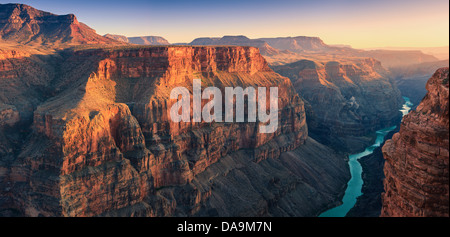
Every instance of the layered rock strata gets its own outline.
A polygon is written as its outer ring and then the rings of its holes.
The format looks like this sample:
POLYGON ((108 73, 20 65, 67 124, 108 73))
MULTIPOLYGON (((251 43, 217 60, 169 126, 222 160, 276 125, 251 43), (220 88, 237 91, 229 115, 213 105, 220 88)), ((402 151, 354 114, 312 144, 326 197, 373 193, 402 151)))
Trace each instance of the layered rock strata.
POLYGON ((415 111, 411 112, 403 118, 399 132, 395 134, 392 139, 387 141, 382 150, 386 160, 384 168, 385 178, 384 182, 385 192, 382 197, 383 203, 381 216, 445 216, 449 217, 449 88, 449 67, 439 69, 428 81, 426 87, 428 92, 415 111))
POLYGON ((400 120, 402 114, 397 110, 401 107, 402 99, 397 88, 379 62, 373 59, 366 59, 347 62, 331 61, 323 63, 306 60, 280 66, 273 66, 274 70, 278 73, 291 79, 294 86, 306 103, 308 126, 313 136, 323 142, 329 143, 344 150, 353 151, 364 149, 365 145, 373 142, 368 138, 363 137, 378 129, 392 125, 400 120))
MULTIPOLYGON (((313 140, 307 141, 307 128, 303 102, 296 93, 289 79, 274 73, 255 47, 118 47, 112 48, 66 51, 56 66, 51 82, 51 97, 34 110, 31 131, 11 162, 2 169, 3 215, 50 216, 112 216, 241 215, 273 215, 280 216, 303 215, 315 215, 336 203, 350 175, 341 155, 329 155, 332 151, 313 140), (173 122, 168 118, 171 105, 177 101, 168 99, 171 89, 180 86, 191 89, 194 77, 202 80, 202 86, 231 87, 278 87, 279 126, 276 132, 269 134, 258 133, 259 123, 215 123, 173 122)), ((9 123, 14 116, 14 110, 3 105, 5 115, 4 123, 9 123)))

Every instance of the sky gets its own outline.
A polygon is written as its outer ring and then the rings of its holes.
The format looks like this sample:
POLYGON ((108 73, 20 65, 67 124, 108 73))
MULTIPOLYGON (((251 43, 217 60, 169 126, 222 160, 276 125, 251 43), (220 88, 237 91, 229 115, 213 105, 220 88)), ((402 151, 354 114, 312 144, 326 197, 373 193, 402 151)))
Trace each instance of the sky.
MULTIPOLYGON (((350 45, 355 48, 394 47, 436 47, 449 45, 449 0, 313 0, 306 1, 298 0, 220 0, 174 0, 164 1, 124 0, 120 1, 110 0, 79 0, 75 1, 47 0, 22 0, 14 3, 23 3, 39 9, 57 14, 75 14, 80 22, 85 23, 102 35, 107 33, 125 35, 129 37, 151 35, 164 37, 171 43, 190 42, 197 37, 220 37, 226 35, 244 35, 251 38, 299 36, 318 36, 328 44, 341 44, 350 45)), ((1 0, 0 3, 8 3, 1 0)))

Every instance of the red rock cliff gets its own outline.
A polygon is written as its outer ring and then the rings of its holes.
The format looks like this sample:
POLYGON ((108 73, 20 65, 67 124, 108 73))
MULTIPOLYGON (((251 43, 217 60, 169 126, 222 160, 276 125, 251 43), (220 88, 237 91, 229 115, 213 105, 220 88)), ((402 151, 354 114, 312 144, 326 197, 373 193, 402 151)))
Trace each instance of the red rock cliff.
POLYGON ((428 93, 416 109, 403 118, 399 133, 394 134, 392 140, 388 140, 383 147, 383 154, 386 160, 384 170, 386 177, 384 182, 385 190, 383 197, 383 206, 381 216, 421 216, 425 217, 438 216, 449 216, 449 88, 449 67, 439 69, 428 81, 426 87, 428 93))
MULTIPOLYGON (((60 66, 61 75, 54 82, 55 90, 60 93, 38 107, 34 113, 33 132, 12 167, 9 179, 14 183, 13 193, 16 203, 23 215, 35 216, 39 215, 92 216, 118 211, 127 212, 142 210, 138 215, 173 215, 176 204, 156 194, 162 188, 187 185, 191 186, 197 176, 219 160, 245 150, 247 159, 257 163, 280 156, 283 152, 292 151, 305 142, 307 133, 303 104, 288 79, 273 72, 259 53, 258 49, 250 47, 161 47, 131 48, 118 49, 100 49, 77 51, 70 54, 60 66), (263 134, 258 132, 258 123, 174 123, 169 120, 169 113, 172 101, 168 99, 171 89, 178 86, 192 87, 193 78, 202 78, 202 87, 215 85, 220 87, 275 86, 279 87, 279 128, 274 134, 263 134)), ((178 200, 178 205, 189 207, 212 196, 210 188, 186 193, 191 201, 178 200)), ((193 209, 191 214, 199 212, 193 209)))

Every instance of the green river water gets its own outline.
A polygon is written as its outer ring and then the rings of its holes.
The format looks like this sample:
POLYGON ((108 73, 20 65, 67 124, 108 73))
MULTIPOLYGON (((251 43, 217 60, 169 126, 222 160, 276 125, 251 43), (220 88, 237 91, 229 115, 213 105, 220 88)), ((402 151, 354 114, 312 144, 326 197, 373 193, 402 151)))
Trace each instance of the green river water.
MULTIPOLYGON (((362 169, 361 165, 358 161, 360 158, 368 155, 373 153, 373 151, 383 143, 386 135, 390 132, 396 128, 396 126, 379 129, 376 133, 377 137, 376 138, 375 143, 368 147, 362 152, 355 154, 349 155, 349 162, 348 162, 351 174, 351 178, 348 183, 342 202, 343 204, 328 210, 319 215, 319 217, 344 217, 348 212, 356 203, 358 197, 362 195, 361 189, 363 185, 362 174, 362 169)), ((405 102, 400 110, 404 116, 409 113, 410 110, 413 105, 408 97, 403 97, 405 102)))

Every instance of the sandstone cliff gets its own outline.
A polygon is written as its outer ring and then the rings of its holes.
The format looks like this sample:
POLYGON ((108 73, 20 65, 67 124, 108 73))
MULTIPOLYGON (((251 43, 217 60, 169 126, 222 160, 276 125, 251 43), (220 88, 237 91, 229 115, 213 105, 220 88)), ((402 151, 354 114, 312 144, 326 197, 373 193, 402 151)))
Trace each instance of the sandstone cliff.
POLYGON ((373 59, 362 59, 364 60, 319 62, 304 60, 281 66, 272 66, 277 73, 290 78, 297 91, 306 102, 306 109, 309 129, 312 135, 321 141, 332 144, 344 150, 351 151, 361 150, 365 142, 360 142, 354 137, 362 137, 380 128, 389 126, 398 122, 401 116, 398 110, 401 106, 402 99, 398 90, 393 82, 389 79, 387 71, 383 69, 380 63, 373 59))
POLYGON ((419 50, 388 50, 384 49, 370 50, 355 49, 350 47, 341 47, 329 45, 325 43, 318 37, 297 36, 298 37, 259 38, 258 40, 268 43, 272 47, 280 51, 276 54, 268 55, 266 56, 270 63, 275 65, 288 63, 297 61, 302 59, 317 60, 325 58, 329 60, 330 58, 341 59, 364 58, 371 57, 381 62, 383 67, 387 69, 394 67, 403 67, 415 64, 438 61, 439 59, 429 53, 424 53, 419 50), (289 51, 294 53, 285 53, 289 51))
MULTIPOLYGON (((289 79, 274 73, 256 48, 246 47, 124 47, 63 51, 52 65, 51 75, 41 77, 49 96, 32 108, 32 125, 15 151, 1 157, 1 194, 0 211, 1 215, 50 216, 215 216, 313 216, 338 203, 349 176, 344 156, 332 155, 333 151, 308 137, 303 101, 298 96, 289 79), (168 100, 171 89, 178 86, 192 88, 193 78, 202 78, 202 86, 234 87, 261 86, 279 88, 279 128, 274 134, 258 133, 258 123, 174 123, 169 120, 168 112, 174 101, 168 100)), ((11 124, 18 118, 12 103, 1 105, 2 126, 11 124)), ((4 75, 9 75, 6 65, 4 75)))
MULTIPOLYGON (((274 73, 255 47, 167 47, 117 46, 127 44, 124 39, 120 41, 97 35, 94 30, 81 23, 72 14, 59 16, 20 4, 4 4, 0 10, 0 148, 0 216, 314 216, 325 210, 338 204, 350 175, 344 156, 308 137, 303 101, 298 96, 289 79, 274 73), (192 88, 193 78, 201 78, 202 86, 231 87, 263 86, 279 88, 279 126, 275 134, 258 133, 259 123, 174 123, 169 120, 168 111, 174 101, 168 100, 171 89, 178 86, 192 88)), ((264 42, 243 37, 224 37, 222 43, 235 45, 240 44, 259 47, 267 55, 279 52, 264 42)), ((158 43, 163 40, 144 38, 142 42, 158 43)))
POLYGON ((426 87, 428 92, 415 111, 411 112, 403 118, 399 132, 394 135, 392 139, 387 141, 382 150, 386 160, 384 169, 385 177, 384 186, 386 191, 383 197, 383 206, 381 216, 449 216, 449 67, 439 69, 428 81, 426 87))
POLYGON ((389 69, 393 67, 403 67, 415 64, 438 61, 439 59, 434 56, 429 54, 425 54, 418 50, 368 50, 366 51, 362 50, 357 54, 364 57, 371 57, 376 59, 382 62, 384 67, 389 69))

